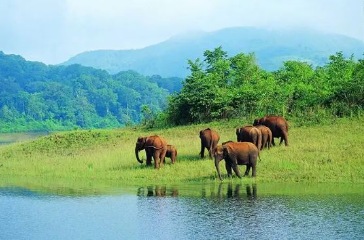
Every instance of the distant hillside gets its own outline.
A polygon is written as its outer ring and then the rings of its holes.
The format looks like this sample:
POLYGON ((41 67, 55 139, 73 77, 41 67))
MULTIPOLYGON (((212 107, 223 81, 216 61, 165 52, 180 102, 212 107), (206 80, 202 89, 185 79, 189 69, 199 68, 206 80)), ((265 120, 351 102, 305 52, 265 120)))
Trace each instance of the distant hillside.
POLYGON ((140 122, 143 118, 143 108, 148 115, 165 109, 167 96, 171 93, 181 90, 181 78, 163 78, 157 75, 146 77, 134 71, 123 71, 113 75, 106 71, 83 66, 76 64, 68 66, 49 66, 39 62, 27 61, 19 55, 7 55, 0 51, 0 132, 39 130, 53 130, 79 128, 91 128, 118 127, 127 124, 140 122))
POLYGON ((354 54, 355 58, 360 58, 364 52, 364 42, 348 37, 342 35, 321 33, 306 29, 292 30, 272 30, 243 27, 229 28, 213 32, 197 32, 176 36, 166 41, 142 49, 132 50, 100 50, 81 53, 70 59, 63 64, 67 65, 76 63, 84 65, 106 70, 111 73, 128 70, 134 70, 142 74, 151 76, 156 74, 166 77, 184 77, 190 73, 187 67, 187 59, 194 60, 199 57, 202 58, 204 50, 212 50, 216 47, 221 46, 231 56, 241 52, 246 53, 254 52, 258 62, 262 68, 270 71, 276 70, 282 66, 282 62, 289 60, 300 60, 308 62, 315 66, 325 64, 329 56, 341 51, 347 56, 354 54))

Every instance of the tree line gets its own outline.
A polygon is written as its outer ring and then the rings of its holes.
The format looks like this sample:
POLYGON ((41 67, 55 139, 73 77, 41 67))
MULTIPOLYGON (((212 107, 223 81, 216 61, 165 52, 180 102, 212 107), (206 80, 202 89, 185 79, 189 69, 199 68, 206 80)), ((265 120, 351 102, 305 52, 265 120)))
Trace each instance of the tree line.
POLYGON ((270 72, 263 69, 258 65, 254 53, 240 53, 231 57, 220 47, 204 51, 204 59, 188 60, 189 75, 183 81, 179 78, 163 78, 159 76, 144 76, 134 71, 126 71, 111 75, 105 71, 79 65, 61 66, 50 66, 37 62, 30 62, 17 55, 7 55, 0 51, 0 132, 39 130, 65 130, 75 128, 96 128, 117 127, 141 123, 150 127, 159 127, 207 122, 224 119, 247 117, 252 118, 269 114, 276 114, 291 118, 295 118, 297 122, 308 123, 319 123, 331 118, 359 116, 363 114, 364 98, 364 59, 355 60, 353 56, 345 56, 340 52, 330 56, 328 63, 322 66, 312 66, 309 62, 292 60, 286 61, 280 69, 270 72))
POLYGON ((133 71, 126 71, 111 75, 105 71, 79 65, 61 66, 49 66, 39 62, 30 62, 17 55, 7 55, 0 51, 0 132, 40 130, 63 130, 75 128, 95 128, 118 127, 138 123, 149 117, 149 113, 159 112, 165 109, 167 104, 167 97, 170 93, 180 91, 182 78, 163 78, 157 75, 148 77, 133 71), (144 111, 145 116, 140 113, 144 111))
POLYGON ((292 60, 286 61, 279 70, 272 72, 264 71, 257 63, 254 53, 245 54, 241 53, 231 57, 220 46, 211 51, 207 49, 204 53, 204 59, 188 60, 190 73, 184 81, 181 91, 171 96, 166 110, 156 118, 164 124, 178 125, 207 122, 224 119, 275 114, 296 118, 297 121, 318 123, 334 117, 350 117, 363 114, 364 98, 364 59, 355 60, 353 55, 346 58, 341 51, 330 56, 327 65, 313 67, 309 62, 292 60))

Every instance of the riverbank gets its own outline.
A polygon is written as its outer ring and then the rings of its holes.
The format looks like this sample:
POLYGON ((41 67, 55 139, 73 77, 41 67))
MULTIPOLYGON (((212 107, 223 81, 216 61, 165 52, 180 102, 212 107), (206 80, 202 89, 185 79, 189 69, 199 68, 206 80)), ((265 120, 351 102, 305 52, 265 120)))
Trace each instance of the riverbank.
MULTIPOLYGON (((7 145, 0 147, 0 164, 1 186, 12 185, 24 185, 28 178, 34 181, 51 182, 62 185, 70 185, 74 188, 92 183, 123 185, 145 185, 219 182, 213 161, 208 158, 199 159, 200 141, 198 134, 200 130, 209 127, 218 131, 221 137, 220 142, 236 139, 235 132, 236 127, 249 124, 235 120, 233 121, 187 126, 156 130, 148 130, 140 128, 130 128, 110 130, 97 130, 75 131, 56 133, 29 141, 7 145), (161 169, 157 170, 138 163, 135 158, 134 151, 135 143, 138 136, 144 136, 158 134, 166 138, 169 143, 175 145, 178 149, 177 164, 171 164, 170 159, 166 158, 166 163, 161 169)), ((364 134, 364 119, 338 119, 330 124, 303 127, 295 126, 295 122, 290 122, 289 137, 290 146, 277 146, 261 152, 257 168, 257 177, 239 179, 234 176, 231 180, 226 178, 226 171, 221 161, 221 168, 225 181, 248 183, 327 183, 364 184, 364 134)), ((241 171, 245 171, 245 166, 241 166, 241 171)), ((145 159, 144 152, 139 153, 145 159)))

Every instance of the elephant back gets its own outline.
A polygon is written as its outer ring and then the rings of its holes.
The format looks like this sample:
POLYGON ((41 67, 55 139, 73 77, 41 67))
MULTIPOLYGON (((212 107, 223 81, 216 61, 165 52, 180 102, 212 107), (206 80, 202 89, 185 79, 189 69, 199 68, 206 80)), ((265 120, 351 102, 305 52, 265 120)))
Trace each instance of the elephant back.
POLYGON ((284 117, 278 116, 267 116, 265 117, 260 119, 256 122, 268 127, 271 131, 273 136, 276 137, 277 137, 281 136, 283 132, 288 132, 288 123, 284 117))
POLYGON ((236 130, 238 131, 235 133, 237 134, 237 138, 238 142, 250 142, 254 144, 259 148, 260 148, 262 139, 262 135, 260 130, 254 126, 248 125, 236 130))
POLYGON ((205 141, 208 145, 213 145, 217 144, 220 139, 220 138, 219 134, 215 131, 209 128, 207 128, 205 129, 200 131, 200 136, 201 140, 205 141))
POLYGON ((152 135, 154 136, 149 136, 146 141, 145 147, 148 148, 163 149, 167 150, 167 144, 166 140, 162 137, 157 135, 152 135))

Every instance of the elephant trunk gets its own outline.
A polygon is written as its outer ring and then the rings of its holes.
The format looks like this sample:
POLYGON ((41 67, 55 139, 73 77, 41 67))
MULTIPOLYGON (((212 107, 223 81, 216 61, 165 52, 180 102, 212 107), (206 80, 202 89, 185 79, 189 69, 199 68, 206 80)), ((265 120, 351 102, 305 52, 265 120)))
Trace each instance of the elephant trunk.
POLYGON ((220 174, 220 169, 219 165, 220 161, 216 156, 215 159, 215 166, 219 177, 220 181, 222 181, 221 172, 220 174))
POLYGON ((136 158, 139 163, 144 163, 142 162, 144 161, 140 160, 139 155, 139 151, 137 147, 135 149, 135 154, 136 158))

